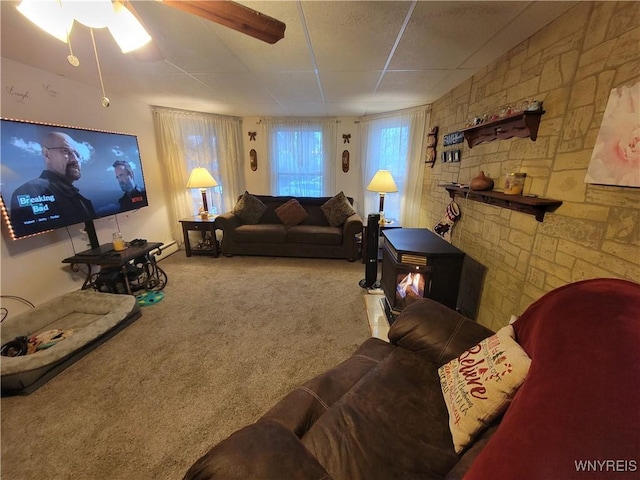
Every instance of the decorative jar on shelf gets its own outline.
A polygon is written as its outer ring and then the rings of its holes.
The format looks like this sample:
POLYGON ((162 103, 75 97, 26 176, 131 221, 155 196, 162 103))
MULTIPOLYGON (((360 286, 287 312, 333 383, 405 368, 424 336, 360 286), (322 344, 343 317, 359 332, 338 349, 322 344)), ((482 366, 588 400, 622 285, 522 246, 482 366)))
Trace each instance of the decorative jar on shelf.
POLYGON ((505 181, 504 193, 510 195, 521 195, 523 191, 526 175, 526 173, 507 173, 505 181))
POLYGON ((491 178, 486 176, 482 170, 479 175, 470 180, 469 189, 476 191, 485 191, 492 190, 494 186, 494 182, 491 178))

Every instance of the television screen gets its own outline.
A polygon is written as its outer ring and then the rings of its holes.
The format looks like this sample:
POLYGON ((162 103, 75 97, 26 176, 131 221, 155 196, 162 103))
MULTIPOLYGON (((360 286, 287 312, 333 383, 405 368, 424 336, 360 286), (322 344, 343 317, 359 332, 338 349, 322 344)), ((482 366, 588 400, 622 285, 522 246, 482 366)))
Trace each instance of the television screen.
POLYGON ((148 205, 137 136, 127 134, 1 118, 0 130, 0 154, 1 182, 0 193, 4 215, 10 227, 12 238, 16 239, 126 211, 134 210, 148 205))

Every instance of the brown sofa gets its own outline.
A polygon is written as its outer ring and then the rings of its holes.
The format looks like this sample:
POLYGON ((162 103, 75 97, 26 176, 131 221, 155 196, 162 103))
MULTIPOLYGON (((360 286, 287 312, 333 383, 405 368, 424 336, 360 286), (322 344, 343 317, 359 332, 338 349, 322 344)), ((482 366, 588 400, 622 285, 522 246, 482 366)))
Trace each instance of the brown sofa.
MULTIPOLYGON (((226 256, 239 255, 255 255, 328 258, 343 258, 353 262, 359 255, 360 245, 357 237, 362 231, 363 226, 361 217, 356 213, 350 216, 339 227, 330 225, 321 207, 333 197, 295 197, 309 216, 300 223, 292 226, 284 225, 276 212, 277 208, 294 198, 290 196, 278 196, 252 195, 266 205, 266 209, 257 223, 244 223, 239 216, 231 212, 218 216, 215 222, 216 228, 222 230, 221 253, 226 256)), ((353 205, 353 198, 347 197, 348 201, 353 205)))
MULTIPOLYGON (((493 332, 428 298, 408 306, 390 328, 390 344, 374 338, 365 341, 348 360, 289 393, 257 422, 234 433, 199 459, 186 474, 185 479, 336 479, 353 480, 432 479, 517 479, 584 478, 611 478, 617 473, 637 474, 640 445, 640 387, 635 379, 640 378, 640 285, 623 280, 595 279, 563 286, 541 297, 515 322, 516 348, 524 350, 531 360, 527 375, 505 412, 487 425, 459 455, 455 452, 437 368, 454 359, 468 359, 464 352, 493 332)), ((465 375, 469 383, 478 379, 465 375)))

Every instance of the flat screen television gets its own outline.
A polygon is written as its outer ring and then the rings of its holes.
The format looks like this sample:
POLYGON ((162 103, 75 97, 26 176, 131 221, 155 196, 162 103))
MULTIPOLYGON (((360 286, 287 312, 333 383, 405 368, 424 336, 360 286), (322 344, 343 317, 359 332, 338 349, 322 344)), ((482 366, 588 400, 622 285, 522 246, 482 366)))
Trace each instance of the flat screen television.
POLYGON ((148 205, 138 141, 135 135, 5 118, 0 118, 0 193, 3 215, 8 225, 11 236, 14 240, 84 222, 92 248, 99 247, 93 220, 115 214, 138 209, 148 205))

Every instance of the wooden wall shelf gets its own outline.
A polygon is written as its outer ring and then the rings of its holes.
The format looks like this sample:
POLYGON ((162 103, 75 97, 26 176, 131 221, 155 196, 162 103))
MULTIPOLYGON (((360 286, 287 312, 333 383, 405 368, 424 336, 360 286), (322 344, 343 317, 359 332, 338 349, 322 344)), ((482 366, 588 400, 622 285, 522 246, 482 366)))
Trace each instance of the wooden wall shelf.
POLYGON ((462 132, 470 148, 478 144, 492 141, 496 139, 508 139, 513 137, 526 138, 531 138, 532 142, 536 140, 541 117, 545 112, 543 109, 536 111, 526 111, 493 120, 488 122, 463 129, 462 132))
POLYGON ((505 194, 501 192, 491 191, 475 191, 457 184, 443 184, 438 186, 444 187, 448 191, 451 198, 453 199, 457 196, 484 203, 497 206, 508 209, 535 216, 537 221, 542 222, 547 211, 553 211, 561 205, 563 201, 538 197, 505 194))

